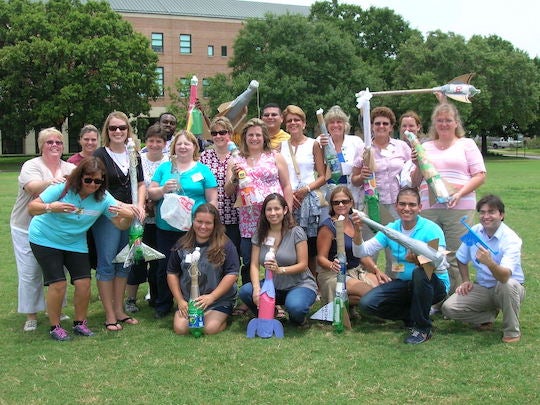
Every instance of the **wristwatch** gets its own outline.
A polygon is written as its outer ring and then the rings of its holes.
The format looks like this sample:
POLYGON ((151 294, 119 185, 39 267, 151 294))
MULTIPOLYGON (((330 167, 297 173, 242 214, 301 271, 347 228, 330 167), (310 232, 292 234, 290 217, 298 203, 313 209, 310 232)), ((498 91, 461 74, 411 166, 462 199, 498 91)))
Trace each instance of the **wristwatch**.
POLYGON ((46 204, 45 207, 45 212, 47 213, 51 213, 52 211, 51 206, 50 208, 50 204, 46 204))

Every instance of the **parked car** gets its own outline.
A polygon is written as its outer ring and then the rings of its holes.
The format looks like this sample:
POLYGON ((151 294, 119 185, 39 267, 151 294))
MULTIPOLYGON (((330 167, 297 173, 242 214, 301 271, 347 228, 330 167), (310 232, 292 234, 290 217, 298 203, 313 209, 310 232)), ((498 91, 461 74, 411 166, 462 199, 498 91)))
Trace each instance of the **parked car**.
POLYGON ((494 149, 505 148, 516 148, 523 147, 523 141, 519 140, 516 140, 512 138, 504 139, 506 138, 502 137, 498 139, 496 139, 488 138, 488 147, 490 147, 494 149))

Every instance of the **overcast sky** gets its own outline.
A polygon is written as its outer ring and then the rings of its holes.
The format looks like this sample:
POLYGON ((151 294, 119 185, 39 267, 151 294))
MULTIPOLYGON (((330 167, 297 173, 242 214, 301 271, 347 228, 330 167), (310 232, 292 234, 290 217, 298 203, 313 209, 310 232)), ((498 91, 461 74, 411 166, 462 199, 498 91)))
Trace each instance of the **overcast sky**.
MULTIPOLYGON (((498 0, 358 0, 340 0, 339 3, 356 4, 365 9, 371 6, 390 8, 409 22, 410 26, 425 33, 439 29, 444 32, 453 32, 461 35, 468 39, 475 34, 486 36, 494 34, 510 42, 517 48, 527 52, 531 58, 540 57, 540 0, 512 0, 508 1, 498 0)), ((292 4, 310 6, 316 0, 249 0, 273 3, 292 4)))

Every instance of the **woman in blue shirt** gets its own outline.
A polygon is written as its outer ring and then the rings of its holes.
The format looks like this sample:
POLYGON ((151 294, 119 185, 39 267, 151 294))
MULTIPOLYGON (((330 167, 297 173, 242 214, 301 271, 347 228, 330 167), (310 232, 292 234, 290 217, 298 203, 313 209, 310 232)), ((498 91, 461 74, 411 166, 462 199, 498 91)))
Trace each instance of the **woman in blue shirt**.
POLYGON ((29 229, 29 239, 32 251, 42 269, 44 280, 44 285, 48 286, 47 295, 47 308, 51 329, 50 333, 53 339, 62 341, 71 339, 68 334, 60 325, 60 317, 63 298, 67 287, 64 266, 70 274, 71 280, 75 287, 74 296, 75 313, 73 331, 77 334, 85 336, 94 335, 87 326, 86 316, 90 297, 90 281, 91 277, 86 232, 102 214, 109 218, 118 229, 128 229, 135 212, 128 206, 121 206, 106 190, 105 166, 96 156, 83 159, 64 184, 54 184, 46 189, 28 205, 28 211, 33 216, 29 229))

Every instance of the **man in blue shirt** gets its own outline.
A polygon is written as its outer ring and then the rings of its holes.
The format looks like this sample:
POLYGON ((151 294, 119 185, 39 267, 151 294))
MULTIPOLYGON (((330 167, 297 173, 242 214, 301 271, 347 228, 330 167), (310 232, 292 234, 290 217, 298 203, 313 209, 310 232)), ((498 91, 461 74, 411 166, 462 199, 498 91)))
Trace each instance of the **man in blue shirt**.
MULTIPOLYGON (((432 323, 429 314, 431 305, 441 301, 446 297, 450 284, 445 262, 429 278, 424 270, 418 263, 417 258, 405 248, 379 231, 374 237, 364 243, 360 236, 353 246, 353 253, 358 257, 370 256, 382 249, 389 247, 392 253, 393 262, 392 267, 394 280, 376 287, 363 296, 359 304, 360 311, 364 314, 392 320, 402 320, 410 330, 410 335, 405 339, 405 343, 412 344, 422 343, 430 339, 432 335, 431 329, 432 323)), ((404 188, 397 195, 396 210, 400 218, 386 226, 413 238, 427 243, 438 238, 439 243, 439 249, 443 250, 446 243, 442 229, 435 223, 419 215, 421 208, 419 192, 413 188, 404 188)), ((356 225, 361 226, 361 218, 354 214, 353 221, 356 225)))
POLYGON ((519 342, 521 336, 519 322, 519 316, 520 306, 525 296, 524 275, 521 265, 521 249, 522 241, 515 232, 503 223, 505 212, 505 206, 499 197, 494 195, 487 195, 478 201, 476 208, 480 218, 480 223, 471 228, 480 238, 495 254, 481 246, 462 244, 456 253, 458 265, 463 282, 456 291, 443 305, 442 312, 448 318, 470 323, 476 326, 478 330, 490 330, 499 311, 503 311, 503 342, 509 343, 519 342), (476 272, 476 279, 474 283, 470 281, 468 265, 469 261, 473 266, 476 272))

